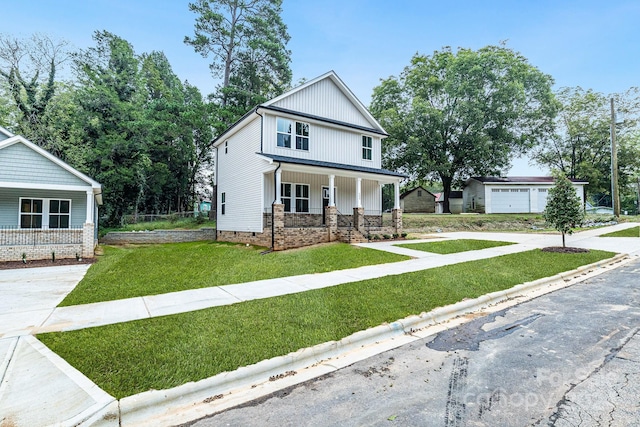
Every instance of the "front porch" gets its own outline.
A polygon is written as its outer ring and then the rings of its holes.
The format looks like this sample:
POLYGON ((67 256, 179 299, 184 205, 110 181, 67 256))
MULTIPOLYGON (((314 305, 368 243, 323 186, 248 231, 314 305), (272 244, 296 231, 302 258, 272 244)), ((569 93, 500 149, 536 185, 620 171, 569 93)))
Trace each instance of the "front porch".
POLYGON ((82 226, 63 229, 39 229, 35 228, 23 229, 16 226, 0 226, 0 261, 12 261, 46 259, 51 259, 55 255, 55 259, 72 258, 89 258, 94 256, 94 227, 92 223, 86 223, 82 226))

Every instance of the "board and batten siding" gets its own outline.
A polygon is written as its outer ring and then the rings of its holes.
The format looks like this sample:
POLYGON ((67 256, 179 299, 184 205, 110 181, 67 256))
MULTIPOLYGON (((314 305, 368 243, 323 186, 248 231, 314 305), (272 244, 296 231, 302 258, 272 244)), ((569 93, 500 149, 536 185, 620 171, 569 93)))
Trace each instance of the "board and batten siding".
MULTIPOLYGON (((310 213, 322 213, 322 187, 329 187, 329 179, 327 175, 319 174, 310 174, 298 172, 283 171, 281 178, 283 183, 300 184, 305 184, 309 185, 310 200, 309 204, 310 213)), ((354 178, 336 176, 335 180, 336 196, 336 207, 343 215, 351 215, 356 204, 356 182, 354 178)), ((362 205, 366 211, 380 211, 381 207, 381 187, 377 181, 366 180, 362 179, 361 193, 362 205)), ((265 192, 264 207, 269 209, 275 197, 273 179, 273 173, 265 174, 264 186, 265 192)))
POLYGON ((267 163, 255 154, 260 151, 260 117, 256 118, 228 139, 227 152, 225 153, 225 141, 219 145, 216 159, 218 163, 217 174, 217 229, 221 231, 236 231, 263 232, 263 201, 263 173, 267 163), (222 216, 222 193, 225 193, 225 214, 222 216))
POLYGON ((60 166, 19 142, 17 142, 0 150, 0 181, 39 184, 52 184, 82 186, 88 186, 87 182, 74 175, 60 166))
POLYGON ((374 126, 367 119, 344 94, 331 79, 323 79, 314 84, 288 96, 272 105, 290 110, 297 111, 317 116, 340 121, 370 128, 374 126))
POLYGON ((362 158, 362 137, 366 133, 356 130, 340 129, 321 124, 317 122, 311 122, 305 119, 298 119, 298 121, 309 123, 309 151, 295 149, 295 136, 292 136, 292 148, 277 147, 277 116, 294 120, 288 116, 264 114, 264 122, 263 149, 265 153, 291 157, 372 168, 381 169, 381 138, 376 135, 367 135, 372 137, 372 160, 366 160, 362 158))
POLYGON ((71 210, 70 225, 73 227, 81 227, 85 223, 86 217, 86 203, 87 199, 86 192, 66 191, 40 190, 0 188, 0 226, 18 226, 20 213, 20 198, 45 199, 60 199, 71 200, 71 210))

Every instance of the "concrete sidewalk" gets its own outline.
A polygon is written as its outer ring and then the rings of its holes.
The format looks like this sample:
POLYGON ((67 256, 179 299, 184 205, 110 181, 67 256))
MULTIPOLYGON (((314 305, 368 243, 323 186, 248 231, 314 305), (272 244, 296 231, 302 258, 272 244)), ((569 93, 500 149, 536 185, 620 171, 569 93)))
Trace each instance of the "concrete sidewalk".
MULTIPOLYGON (((265 298, 374 278, 423 270, 440 266, 493 257, 548 246, 561 246, 561 237, 556 235, 503 233, 439 233, 440 238, 467 238, 506 241, 516 243, 507 246, 447 255, 439 255, 392 246, 395 242, 366 243, 361 246, 403 254, 416 257, 406 261, 317 274, 312 274, 194 290, 108 302, 58 308, 55 307, 85 274, 87 266, 73 266, 79 268, 53 267, 6 271, 0 271, 0 370, 0 425, 22 426, 57 425, 119 425, 120 420, 118 401, 105 393, 30 335, 48 331, 64 331, 184 312, 260 298, 265 298), (11 291, 17 282, 34 291, 22 295, 11 291)), ((640 255, 640 238, 598 238, 601 234, 638 225, 626 223, 607 228, 587 231, 567 237, 567 245, 640 255)))

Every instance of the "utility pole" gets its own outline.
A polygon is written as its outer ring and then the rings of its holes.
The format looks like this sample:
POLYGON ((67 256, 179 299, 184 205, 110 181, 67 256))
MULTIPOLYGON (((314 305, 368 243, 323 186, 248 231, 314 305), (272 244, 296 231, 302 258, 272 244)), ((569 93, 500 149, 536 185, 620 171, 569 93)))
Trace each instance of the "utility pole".
POLYGON ((616 134, 616 115, 614 107, 614 99, 611 98, 611 157, 611 192, 613 213, 615 217, 619 218, 620 214, 620 202, 618 188, 618 171, 617 152, 615 140, 616 134))

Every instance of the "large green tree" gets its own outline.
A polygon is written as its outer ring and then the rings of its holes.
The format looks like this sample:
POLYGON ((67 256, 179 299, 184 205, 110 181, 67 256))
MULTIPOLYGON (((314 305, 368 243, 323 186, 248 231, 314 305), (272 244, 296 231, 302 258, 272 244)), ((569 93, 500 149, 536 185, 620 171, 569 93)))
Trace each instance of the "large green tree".
POLYGON ((611 108, 610 99, 614 99, 616 108, 625 117, 625 121, 616 125, 620 188, 624 190, 637 174, 640 167, 640 146, 638 142, 638 109, 640 105, 640 98, 637 87, 623 93, 606 96, 592 90, 585 90, 579 87, 560 89, 556 95, 562 107, 557 117, 555 132, 534 149, 532 159, 539 164, 561 172, 570 178, 583 179, 589 181, 588 192, 595 198, 594 203, 605 204, 610 203, 611 178, 611 108))
POLYGON ((95 33, 96 46, 75 56, 75 63, 78 74, 78 88, 75 99, 79 107, 76 124, 83 136, 85 156, 83 164, 89 174, 103 184, 107 223, 118 223, 125 214, 150 213, 166 213, 192 210, 201 177, 200 172, 210 161, 212 135, 210 123, 210 110, 197 89, 189 85, 184 85, 173 72, 165 55, 159 51, 137 56, 131 44, 116 35, 104 31, 95 33))
POLYGON ((526 152, 551 133, 557 106, 551 87, 553 80, 528 62, 523 56, 504 46, 488 46, 477 50, 444 48, 429 56, 416 54, 399 77, 390 77, 374 88, 371 111, 390 135, 383 146, 383 160, 386 167, 403 170, 416 180, 441 181, 444 191, 444 211, 449 212, 448 198, 453 185, 460 184, 469 176, 499 174, 509 168, 511 159, 526 152))
POLYGON ((43 34, 35 34, 28 38, 21 39, 8 35, 0 34, 0 77, 14 107, 15 132, 23 135, 33 142, 58 155, 62 154, 56 147, 49 145, 51 127, 56 125, 47 120, 47 108, 52 101, 58 85, 56 79, 63 63, 67 61, 70 54, 67 41, 55 40, 43 34))
POLYGON ((199 0, 189 4, 189 9, 197 15, 193 37, 185 37, 184 41, 204 57, 211 57, 210 69, 215 77, 221 78, 222 82, 216 93, 211 96, 212 100, 219 105, 217 112, 220 131, 232 123, 255 105, 280 94, 290 86, 292 75, 290 67, 291 53, 286 47, 290 37, 281 16, 282 10, 282 0, 199 0))

